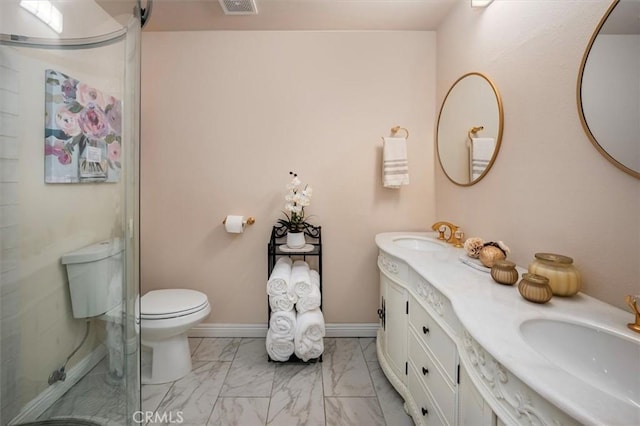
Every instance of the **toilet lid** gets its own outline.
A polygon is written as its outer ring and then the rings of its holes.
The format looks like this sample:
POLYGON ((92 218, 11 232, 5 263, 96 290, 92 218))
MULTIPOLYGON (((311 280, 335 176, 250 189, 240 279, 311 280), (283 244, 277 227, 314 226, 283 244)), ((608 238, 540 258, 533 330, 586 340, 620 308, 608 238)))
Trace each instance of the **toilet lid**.
POLYGON ((187 315, 204 309, 208 304, 207 296, 199 291, 183 289, 166 289, 162 290, 153 290, 145 294, 141 299, 141 318, 146 319, 161 319, 170 318, 187 315))

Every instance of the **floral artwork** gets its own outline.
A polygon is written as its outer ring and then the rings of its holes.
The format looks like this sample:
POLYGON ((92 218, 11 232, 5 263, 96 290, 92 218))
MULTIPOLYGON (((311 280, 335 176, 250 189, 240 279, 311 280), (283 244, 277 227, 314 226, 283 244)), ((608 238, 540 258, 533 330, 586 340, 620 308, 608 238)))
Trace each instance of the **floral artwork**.
POLYGON ((45 183, 119 182, 121 168, 122 126, 122 105, 121 101, 71 77, 55 70, 46 70, 45 75, 45 183))

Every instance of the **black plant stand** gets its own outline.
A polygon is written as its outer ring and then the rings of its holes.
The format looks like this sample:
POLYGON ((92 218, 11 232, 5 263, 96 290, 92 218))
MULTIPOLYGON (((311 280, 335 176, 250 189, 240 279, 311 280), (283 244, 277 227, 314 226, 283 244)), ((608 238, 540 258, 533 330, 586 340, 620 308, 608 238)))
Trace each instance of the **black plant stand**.
MULTIPOLYGON (((292 258, 292 260, 301 259, 310 263, 310 267, 315 267, 319 274, 319 285, 321 297, 320 309, 322 310, 322 251, 321 226, 314 226, 306 223, 304 231, 306 242, 314 247, 308 251, 293 251, 286 249, 283 251, 280 246, 286 246, 286 236, 288 231, 286 227, 278 224, 273 226, 267 250, 268 258, 268 268, 267 279, 269 278, 279 257, 287 256, 292 258)), ((305 363, 293 353, 287 362, 305 363)), ((310 359, 307 363, 322 362, 322 355, 314 359, 310 359)), ((267 297, 268 315, 268 326, 272 312, 267 297)), ((279 362, 272 360, 268 355, 268 362, 279 362)))

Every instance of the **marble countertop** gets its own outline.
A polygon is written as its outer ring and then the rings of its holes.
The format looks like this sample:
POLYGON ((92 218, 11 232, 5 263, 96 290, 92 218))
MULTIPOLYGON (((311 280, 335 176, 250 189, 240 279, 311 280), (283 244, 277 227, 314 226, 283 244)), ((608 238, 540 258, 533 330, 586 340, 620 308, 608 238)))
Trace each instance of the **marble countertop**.
MULTIPOLYGON (((450 246, 443 250, 426 252, 403 248, 393 243, 394 239, 403 236, 435 237, 438 233, 422 232, 391 232, 378 234, 375 239, 377 246, 386 253, 402 260, 445 295, 449 299, 458 318, 464 327, 481 346, 507 369, 537 393, 569 415, 584 424, 621 425, 640 425, 640 408, 631 401, 624 401, 595 387, 560 368, 533 350, 525 341, 519 330, 520 324, 529 319, 554 319, 593 325, 616 334, 640 342, 640 335, 629 330, 625 325, 633 320, 633 314, 580 293, 570 298, 554 297, 546 304, 537 304, 526 301, 518 292, 517 285, 506 286, 495 283, 487 272, 476 270, 462 263, 459 258, 466 255, 463 249, 450 246)), ((518 267, 520 273, 527 270, 518 267)))

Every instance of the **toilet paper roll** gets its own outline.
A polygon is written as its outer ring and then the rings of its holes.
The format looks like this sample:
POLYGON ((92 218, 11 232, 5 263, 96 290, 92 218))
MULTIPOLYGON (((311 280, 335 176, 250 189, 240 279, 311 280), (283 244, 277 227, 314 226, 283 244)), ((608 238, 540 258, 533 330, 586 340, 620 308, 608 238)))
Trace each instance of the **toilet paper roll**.
POLYGON ((228 233, 242 233, 244 230, 244 217, 237 215, 227 215, 225 222, 225 228, 228 233))

